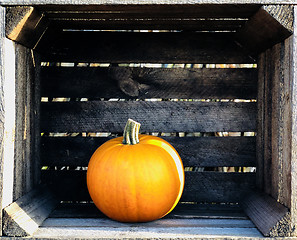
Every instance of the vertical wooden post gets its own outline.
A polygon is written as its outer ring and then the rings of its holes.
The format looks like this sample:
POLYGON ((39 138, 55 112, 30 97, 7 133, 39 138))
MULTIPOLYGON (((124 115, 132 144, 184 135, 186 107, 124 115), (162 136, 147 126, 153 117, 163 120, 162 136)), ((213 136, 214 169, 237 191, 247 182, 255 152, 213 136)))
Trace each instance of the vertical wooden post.
POLYGON ((5 122, 4 113, 4 101, 3 82, 4 78, 3 59, 3 50, 4 46, 5 30, 5 10, 4 8, 0 6, 0 236, 2 236, 2 201, 3 191, 2 193, 3 187, 3 151, 4 145, 3 147, 4 131, 4 120, 5 122))
POLYGON ((290 133, 292 141, 290 146, 291 152, 290 151, 291 157, 291 209, 292 229, 294 229, 291 236, 297 236, 297 6, 294 6, 294 32, 291 38, 291 43, 292 45, 290 59, 290 69, 291 69, 290 73, 291 83, 292 107, 291 106, 292 114, 292 128, 290 133))

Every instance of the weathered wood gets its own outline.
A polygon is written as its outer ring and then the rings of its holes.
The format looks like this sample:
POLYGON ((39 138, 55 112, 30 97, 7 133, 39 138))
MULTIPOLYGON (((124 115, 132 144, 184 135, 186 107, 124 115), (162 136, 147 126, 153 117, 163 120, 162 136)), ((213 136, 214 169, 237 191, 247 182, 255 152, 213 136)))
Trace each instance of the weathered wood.
POLYGON ((261 6, 260 4, 249 4, 245 5, 229 4, 192 4, 155 4, 151 5, 141 4, 130 5, 124 4, 116 4, 78 5, 42 5, 38 6, 38 10, 46 12, 47 17, 52 20, 55 19, 62 19, 66 18, 79 19, 81 18, 86 19, 95 19, 99 18, 104 19, 137 19, 139 18, 144 19, 148 18, 152 19, 169 18, 177 19, 188 18, 186 19, 195 18, 226 18, 230 17, 237 18, 247 18, 252 16, 261 6))
MULTIPOLYGON (((255 188, 255 173, 233 173, 211 172, 185 172, 186 177, 185 180, 185 186, 181 201, 184 202, 216 202, 220 203, 225 202, 239 202, 246 193, 246 192, 255 188)), ((85 201, 90 199, 86 184, 86 171, 63 170, 59 171, 51 170, 42 171, 42 181, 50 185, 50 189, 57 195, 60 200, 76 200, 85 201)))
MULTIPOLYGON (((136 228, 136 229, 142 227, 148 228, 152 227, 159 228, 182 227, 186 227, 191 228, 189 227, 202 228, 256 228, 250 220, 221 219, 166 219, 164 218, 157 221, 150 222, 146 223, 138 223, 131 225, 136 228)), ((66 228, 71 227, 110 227, 111 223, 111 219, 90 218, 86 218, 82 219, 78 218, 72 218, 68 219, 62 218, 50 218, 45 220, 42 227, 44 228, 51 227, 62 227, 62 226, 66 228)), ((130 227, 130 224, 117 222, 112 227, 130 227)))
POLYGON ((264 147, 265 141, 264 137, 265 125, 265 75, 266 71, 265 58, 265 53, 261 53, 258 57, 257 69, 258 69, 257 102, 257 127, 256 146, 257 150, 256 159, 256 164, 257 172, 256 176, 257 184, 257 188, 262 191, 264 187, 264 147))
MULTIPOLYGON (((197 167, 239 167, 246 166, 251 167, 255 166, 256 150, 255 137, 199 137, 162 137, 167 141, 173 145, 180 155, 183 161, 184 166, 197 167)), ((43 166, 69 166, 73 167, 80 166, 87 166, 90 158, 97 148, 102 144, 112 138, 102 137, 43 137, 41 140, 41 146, 40 153, 43 166)))
POLYGON ((280 6, 267 7, 263 7, 253 16, 250 19, 244 26, 244 27, 237 32, 237 38, 241 44, 250 51, 256 54, 266 49, 271 47, 275 44, 281 42, 292 34, 292 23, 293 19, 292 14, 292 6, 280 6), (270 10, 272 12, 270 15, 270 10))
POLYGON ((262 168, 257 169, 260 177, 261 175, 263 182, 263 186, 259 186, 265 193, 269 194, 279 202, 290 208, 291 206, 291 176, 292 172, 291 165, 291 129, 292 125, 291 110, 291 83, 291 74, 290 70, 292 45, 292 37, 281 43, 276 45, 270 49, 266 50, 260 57, 261 60, 258 64, 259 68, 259 81, 263 89, 261 94, 265 94, 261 97, 264 103, 259 113, 259 118, 263 118, 259 129, 258 127, 258 137, 262 143, 258 142, 259 156, 259 165, 262 161, 263 170, 262 168), (263 147, 263 152, 261 152, 261 143, 263 147))
POLYGON ((247 55, 235 41, 234 37, 234 33, 218 33, 196 32, 161 32, 156 33, 152 32, 126 32, 74 31, 64 31, 60 32, 54 29, 54 35, 49 31, 44 36, 39 43, 36 49, 42 53, 42 61, 82 62, 125 63, 253 63, 254 59, 247 55))
MULTIPOLYGON (((179 227, 166 227, 162 228, 158 227, 146 227, 146 223, 138 227, 131 225, 118 227, 119 223, 115 223, 110 220, 115 226, 114 228, 110 227, 66 227, 61 226, 55 227, 48 227, 40 228, 38 232, 34 235, 37 239, 42 238, 67 239, 78 239, 87 239, 92 238, 101 239, 152 239, 195 239, 199 240, 206 239, 218 239, 222 240, 224 239, 237 240, 241 239, 256 240, 261 238, 262 236, 256 228, 234 227, 227 228, 217 227, 191 227, 182 225, 179 227)), ((213 221, 213 225, 220 225, 220 220, 213 221)), ((160 220, 161 222, 166 220, 160 220)))
POLYGON ((186 98, 199 99, 203 98, 222 99, 256 99, 257 93, 257 68, 243 68, 239 69, 229 68, 200 68, 187 69, 175 68, 151 68, 97 67, 42 67, 41 72, 41 95, 48 97, 72 97, 76 98, 80 97, 91 98, 127 98, 136 97, 141 99, 148 98, 178 98, 186 98), (118 77, 121 73, 122 77, 118 77))
POLYGON ((292 231, 291 226, 291 222, 289 209, 284 206, 271 197, 263 193, 250 193, 244 200, 242 203, 243 208, 245 212, 248 216, 262 233, 264 236, 275 237, 283 237, 290 236, 292 231))
POLYGON ((49 192, 45 186, 42 186, 22 197, 8 206, 3 209, 3 233, 7 236, 28 236, 33 234, 39 227, 42 223, 49 215, 56 206, 58 204, 58 200, 49 192))
POLYGON ((104 101, 90 101, 86 102, 43 102, 41 105, 41 132, 123 132, 124 123, 130 118, 134 119, 142 124, 141 131, 144 132, 204 132, 227 131, 255 131, 256 127, 256 104, 252 102, 181 102, 161 101, 157 102, 147 101, 128 101, 124 102, 120 101, 116 102, 104 101))
POLYGON ((15 160, 14 173, 14 182, 13 199, 16 200, 32 189, 38 180, 34 179, 34 172, 37 170, 34 166, 34 146, 35 142, 34 135, 34 114, 35 108, 33 96, 35 78, 34 65, 31 52, 30 50, 18 44, 15 44, 16 70, 15 78, 16 98, 15 102, 16 106, 15 109, 17 117, 15 121, 16 128, 15 133, 15 147, 14 156, 15 160))
POLYGON ((53 5, 39 6, 40 10, 44 11, 53 24, 60 28, 73 29, 122 29, 126 30, 131 29, 137 29, 142 30, 146 29, 171 30, 197 30, 195 31, 235 30, 244 24, 245 19, 251 16, 261 6, 256 4, 246 6, 225 4, 227 5, 215 4, 217 5, 204 4, 202 5, 143 5, 139 6, 135 5, 99 5, 69 6, 60 6, 58 7, 53 5), (225 18, 221 20, 218 18, 225 18))
MULTIPOLYGON (((156 1, 150 0, 124 0, 126 1, 118 0, 109 1, 105 0, 73 0, 70 2, 67 0, 0 0, 0 4, 5 5, 33 5, 31 4, 38 5, 52 5, 50 4, 59 5, 86 5, 91 4, 104 5, 108 5, 112 4, 117 5, 137 5, 145 4, 143 5, 153 4, 163 4, 167 5, 176 4, 178 5, 189 4, 242 4, 246 5, 251 4, 259 4, 259 1, 260 0, 194 0, 196 1, 190 0, 174 0, 169 2, 165 0, 160 0, 156 3, 156 1)), ((260 4, 296 4, 295 0, 261 0, 260 4)))
POLYGON ((49 22, 42 13, 38 12, 34 7, 26 6, 23 7, 19 6, 15 6, 11 7, 6 7, 6 36, 10 39, 19 43, 29 48, 34 48, 42 36, 48 26, 49 22))
POLYGON ((297 25, 297 9, 294 5, 294 33, 290 41, 289 56, 290 70, 290 84, 291 88, 290 91, 291 95, 290 108, 291 116, 290 114, 291 122, 291 126, 288 131, 290 142, 289 153, 291 163, 291 180, 290 178, 291 184, 290 188, 291 194, 291 202, 290 206, 291 206, 290 210, 291 214, 291 229, 293 230, 291 235, 297 237, 297 178, 297 165, 296 161, 297 157, 296 155, 297 153, 296 148, 297 150, 297 125, 296 121, 297 111, 297 96, 296 92, 297 92, 296 86, 297 74, 297 62, 296 58, 297 50, 297 31, 296 33, 297 25))
MULTIPOLYGON (((198 204, 180 203, 173 209, 174 210, 163 218, 170 219, 227 219, 239 219, 243 220, 248 219, 243 211, 238 204, 198 204)), ((99 218, 107 218, 104 214, 99 211, 93 203, 60 203, 50 215, 49 218, 99 218)))
POLYGON ((272 138, 271 134, 272 128, 272 121, 271 117, 272 107, 272 98, 271 91, 272 85, 271 81, 272 67, 271 58, 272 58, 270 49, 268 49, 265 54, 265 73, 264 71, 265 76, 264 97, 264 133, 264 157, 263 155, 264 169, 263 176, 265 193, 270 194, 271 194, 272 180, 271 170, 272 160, 272 138))
POLYGON ((107 19, 66 19, 58 20, 60 19, 51 20, 51 26, 54 26, 55 28, 68 29, 78 29, 101 30, 156 30, 172 30, 195 31, 234 31, 238 29, 245 24, 245 20, 210 20, 188 19, 182 20, 184 19, 128 19, 130 20, 122 19, 117 19, 113 20, 107 19))
MULTIPOLYGON (((1 24, 0 27, 0 209, 4 208, 3 203, 3 182, 4 158, 4 145, 5 131, 4 127, 5 119, 5 107, 4 90, 3 92, 5 81, 4 59, 4 48, 5 40, 4 42, 5 34, 5 28, 4 24, 1 24)), ((6 9, 1 6, 0 7, 0 22, 4 23, 5 19, 5 10, 6 9)), ((2 236, 2 211, 0 211, 0 236, 2 236)))

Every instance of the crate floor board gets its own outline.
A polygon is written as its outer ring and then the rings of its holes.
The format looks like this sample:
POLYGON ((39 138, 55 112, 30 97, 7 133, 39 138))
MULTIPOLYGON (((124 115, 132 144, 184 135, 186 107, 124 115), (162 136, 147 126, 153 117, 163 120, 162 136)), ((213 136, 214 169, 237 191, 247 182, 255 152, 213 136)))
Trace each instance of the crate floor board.
POLYGON ((254 239, 264 237, 256 228, 252 222, 248 219, 237 205, 230 205, 182 204, 178 205, 174 211, 164 218, 152 222, 144 223, 122 223, 111 220, 103 215, 91 204, 61 204, 43 223, 42 225, 34 235, 37 238, 65 238, 69 239, 74 238, 106 238, 110 239, 137 238, 155 238, 159 239, 166 238, 201 238, 205 237, 216 238, 246 238, 254 239))

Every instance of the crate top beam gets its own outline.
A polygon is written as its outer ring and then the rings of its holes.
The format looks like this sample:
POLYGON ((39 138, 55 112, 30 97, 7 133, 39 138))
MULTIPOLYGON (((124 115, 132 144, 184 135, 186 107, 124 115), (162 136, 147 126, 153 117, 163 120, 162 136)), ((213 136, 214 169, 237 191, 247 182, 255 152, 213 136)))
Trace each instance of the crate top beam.
POLYGON ((286 1, 280 0, 0 0, 0 5, 47 5, 51 4, 58 5, 86 5, 90 4, 101 5, 118 5, 137 4, 135 5, 142 4, 180 4, 178 5, 187 4, 246 4, 244 5, 251 4, 297 4, 296 0, 284 0, 286 1))
POLYGON ((292 34, 293 24, 292 5, 261 5, 257 4, 241 5, 234 1, 233 4, 194 4, 188 3, 183 5, 165 4, 167 5, 150 4, 147 2, 140 2, 136 5, 126 1, 127 5, 121 4, 97 4, 81 6, 71 5, 44 5, 34 6, 34 1, 31 1, 32 6, 8 6, 6 14, 6 36, 11 39, 33 49, 43 40, 45 31, 49 28, 60 29, 72 29, 129 30, 133 29, 146 30, 159 30, 216 31, 236 32, 233 42, 237 42, 247 50, 248 55, 256 55, 260 52, 283 40, 292 34))

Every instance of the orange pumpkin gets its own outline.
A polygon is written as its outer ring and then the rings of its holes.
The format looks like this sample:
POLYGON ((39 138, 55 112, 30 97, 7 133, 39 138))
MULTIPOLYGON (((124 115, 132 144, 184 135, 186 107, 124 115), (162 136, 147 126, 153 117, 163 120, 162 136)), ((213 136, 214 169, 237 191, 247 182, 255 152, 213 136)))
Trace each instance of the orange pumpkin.
POLYGON ((138 135, 140 124, 130 119, 129 118, 124 131, 124 136, 109 140, 98 148, 92 156, 89 163, 87 173, 87 184, 90 195, 95 205, 106 215, 112 219, 123 222, 145 222, 158 219, 169 213, 176 205, 181 197, 184 185, 184 171, 182 162, 176 150, 166 141, 158 137, 147 135, 138 135))

